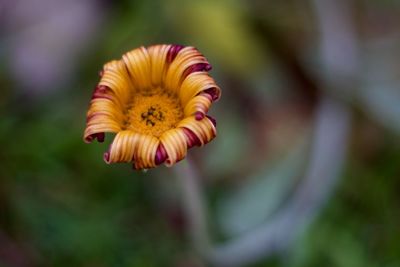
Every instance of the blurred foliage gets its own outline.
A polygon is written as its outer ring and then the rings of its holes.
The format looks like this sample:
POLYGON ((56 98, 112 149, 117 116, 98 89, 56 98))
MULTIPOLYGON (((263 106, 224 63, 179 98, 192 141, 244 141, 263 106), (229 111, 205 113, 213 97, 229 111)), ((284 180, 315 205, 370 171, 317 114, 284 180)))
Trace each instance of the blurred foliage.
MULTIPOLYGON (((101 158, 112 136, 103 144, 85 144, 82 140, 86 108, 93 88, 98 79, 97 72, 105 62, 137 46, 158 43, 178 43, 195 45, 206 55, 214 67, 213 74, 223 90, 223 98, 211 112, 218 119, 219 137, 207 147, 191 150, 207 186, 211 211, 222 223, 213 226, 217 236, 225 237, 224 221, 215 214, 234 219, 241 216, 253 216, 230 224, 225 221, 225 227, 243 227, 239 231, 264 219, 258 212, 273 213, 275 204, 281 201, 290 190, 278 182, 296 181, 291 168, 300 169, 301 162, 288 163, 287 169, 281 166, 272 184, 259 181, 257 174, 274 174, 275 169, 264 163, 279 161, 309 133, 309 102, 303 100, 303 90, 292 90, 297 81, 285 72, 284 64, 274 50, 264 43, 249 23, 249 18, 260 17, 260 10, 264 12, 266 23, 290 44, 299 59, 311 54, 304 46, 315 47, 314 28, 310 26, 309 7, 294 1, 283 2, 279 1, 242 1, 234 0, 194 2, 173 0, 139 1, 116 1, 93 2, 104 8, 105 18, 90 46, 76 63, 68 84, 55 84, 56 90, 46 95, 20 93, 16 80, 10 79, 6 64, 0 66, 0 83, 2 94, 0 101, 0 141, 2 145, 0 152, 0 266, 203 266, 187 241, 175 179, 170 171, 164 167, 144 173, 135 171, 127 164, 106 165, 101 158), (241 192, 243 197, 229 203, 222 214, 218 199, 241 192), (267 205, 249 210, 253 200, 267 205), (235 211, 235 201, 240 201, 243 213, 235 211), (248 200, 255 191, 258 198, 248 200)), ((332 198, 319 216, 284 256, 265 260, 253 266, 280 266, 297 267, 328 266, 348 267, 400 266, 400 195, 400 146, 398 137, 378 122, 365 117, 366 112, 358 111, 357 124, 344 174, 332 198)), ((400 9, 396 1, 379 1, 383 15, 400 9)), ((357 1, 361 9, 377 4, 372 1, 357 1)), ((3 49, 0 58, 6 57, 3 49)))

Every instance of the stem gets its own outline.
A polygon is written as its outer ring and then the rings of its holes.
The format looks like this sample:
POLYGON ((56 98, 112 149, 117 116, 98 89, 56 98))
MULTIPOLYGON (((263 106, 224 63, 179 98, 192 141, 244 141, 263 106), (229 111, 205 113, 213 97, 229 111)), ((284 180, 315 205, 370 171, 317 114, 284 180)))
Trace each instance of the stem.
POLYGON ((201 256, 208 257, 211 249, 211 243, 207 223, 208 222, 203 190, 199 176, 193 163, 190 156, 187 156, 186 160, 177 165, 175 169, 177 176, 182 187, 182 199, 184 211, 190 237, 195 249, 201 256))

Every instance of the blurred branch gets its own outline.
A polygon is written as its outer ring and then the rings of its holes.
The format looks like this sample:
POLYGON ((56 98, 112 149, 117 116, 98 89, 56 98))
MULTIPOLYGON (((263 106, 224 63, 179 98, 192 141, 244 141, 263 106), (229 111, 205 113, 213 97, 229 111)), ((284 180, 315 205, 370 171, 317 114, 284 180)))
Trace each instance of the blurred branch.
POLYGON ((359 70, 359 55, 358 42, 352 20, 352 1, 344 0, 312 0, 315 13, 319 27, 320 35, 320 57, 323 77, 319 81, 324 84, 324 87, 333 87, 337 92, 341 89, 346 96, 350 96, 352 92, 348 92, 349 88, 351 89, 358 78, 359 70))
POLYGON ((337 180, 345 158, 347 143, 348 132, 350 127, 350 117, 347 108, 329 97, 324 97, 318 106, 315 120, 314 141, 311 153, 309 167, 302 182, 292 197, 283 209, 263 225, 256 229, 254 229, 250 232, 230 241, 226 244, 215 248, 211 256, 211 260, 217 265, 222 266, 241 266, 285 249, 301 230, 303 230, 315 216, 326 201, 337 180))
POLYGON ((326 201, 338 178, 344 162, 350 126, 350 114, 345 106, 328 97, 324 97, 318 107, 315 119, 314 142, 311 153, 309 167, 306 173, 305 178, 291 199, 281 211, 263 225, 222 245, 211 248, 211 239, 207 230, 207 213, 200 184, 197 175, 189 161, 185 164, 181 164, 177 172, 181 180, 183 188, 183 203, 191 237, 195 248, 199 253, 207 258, 217 266, 241 266, 285 249, 301 230, 308 225, 326 201))
MULTIPOLYGON (((205 207, 195 172, 186 168, 183 173, 185 198, 183 202, 190 226, 190 230, 196 249, 217 266, 241 266, 286 249, 291 242, 313 219, 327 200, 338 179, 345 160, 351 121, 350 111, 345 105, 328 95, 324 95, 320 98, 315 115, 314 134, 308 169, 301 184, 283 209, 263 225, 226 243, 210 250, 210 238, 206 226, 206 212, 205 207)), ((348 82, 348 77, 352 78, 356 76, 358 67, 357 45, 351 21, 349 1, 343 0, 314 0, 315 10, 320 27, 321 34, 320 45, 320 54, 325 76, 321 80, 321 89, 330 85, 338 87, 348 82), (334 83, 326 77, 335 77, 334 83)))

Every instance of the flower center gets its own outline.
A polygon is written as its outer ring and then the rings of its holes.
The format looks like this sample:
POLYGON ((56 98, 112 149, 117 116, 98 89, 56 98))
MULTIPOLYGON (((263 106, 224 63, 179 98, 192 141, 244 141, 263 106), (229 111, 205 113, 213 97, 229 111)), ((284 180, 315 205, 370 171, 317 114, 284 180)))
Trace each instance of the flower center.
POLYGON ((154 89, 135 92, 132 100, 127 109, 125 128, 139 133, 151 135, 159 138, 165 131, 176 127, 177 123, 183 118, 183 111, 179 100, 177 96, 166 91, 160 88, 154 88, 154 89))

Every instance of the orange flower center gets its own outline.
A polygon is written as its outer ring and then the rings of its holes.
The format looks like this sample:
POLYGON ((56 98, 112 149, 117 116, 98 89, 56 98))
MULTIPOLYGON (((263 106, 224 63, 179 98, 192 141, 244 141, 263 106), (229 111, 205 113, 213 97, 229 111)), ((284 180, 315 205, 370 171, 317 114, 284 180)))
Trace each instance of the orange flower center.
POLYGON ((161 88, 154 88, 149 90, 143 90, 138 92, 134 92, 133 97, 127 108, 126 112, 125 129, 134 131, 142 134, 146 134, 159 137, 167 130, 175 128, 179 121, 183 120, 183 110, 178 97, 174 94, 172 94, 161 88))

